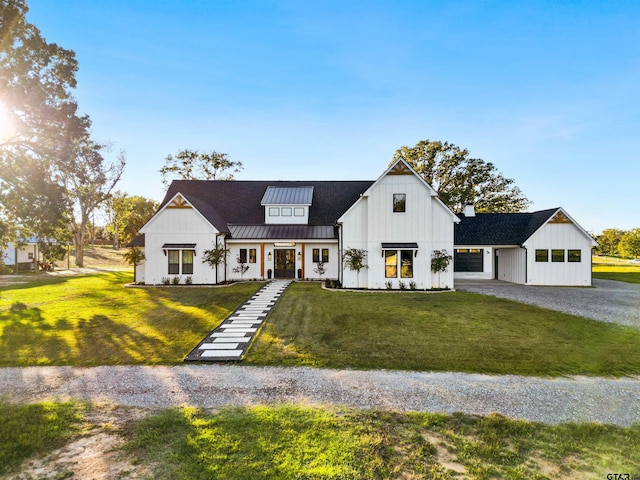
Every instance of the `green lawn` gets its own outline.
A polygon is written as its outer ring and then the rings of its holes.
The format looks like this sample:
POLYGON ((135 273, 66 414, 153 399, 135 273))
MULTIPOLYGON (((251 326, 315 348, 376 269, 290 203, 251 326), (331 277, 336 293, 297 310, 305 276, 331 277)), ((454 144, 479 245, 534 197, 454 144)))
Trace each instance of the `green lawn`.
POLYGON ((433 293, 333 292, 322 290, 318 283, 295 283, 290 286, 272 312, 246 358, 246 363, 268 365, 309 365, 321 367, 374 369, 378 368, 425 371, 457 371, 504 374, 543 375, 576 374, 614 376, 640 373, 640 329, 599 322, 494 297, 464 292, 433 293))
POLYGON ((631 264, 627 261, 623 261, 607 257, 597 261, 594 259, 592 270, 594 278, 619 281, 630 283, 640 284, 640 264, 631 264))
POLYGON ((80 431, 85 406, 75 403, 45 403, 29 405, 17 405, 0 402, 0 475, 19 467, 23 460, 33 455, 43 455, 64 445, 72 436, 80 431))
POLYGON ((131 281, 131 272, 113 272, 73 277, 54 277, 38 276, 28 283, 0 288, 0 366, 51 365, 72 365, 79 366, 133 364, 157 364, 178 363, 214 328, 232 311, 260 287, 262 283, 247 283, 221 288, 178 287, 158 288, 124 288, 124 284, 131 281))
MULTIPOLYGON (((146 411, 146 418, 132 417, 126 407, 57 403, 18 405, 0 402, 0 475, 17 473, 24 461, 49 455, 47 470, 60 472, 55 478, 66 478, 72 474, 68 461, 61 470, 56 462, 69 454, 55 450, 79 438, 89 438, 106 433, 121 437, 124 445, 114 458, 128 463, 130 475, 144 470, 153 479, 235 479, 239 480, 338 479, 440 479, 461 478, 482 479, 605 478, 609 472, 629 473, 631 479, 640 474, 640 425, 627 428, 589 424, 565 424, 553 426, 507 419, 496 415, 481 417, 459 414, 405 413, 296 405, 268 405, 240 408, 225 408, 213 413, 191 408, 146 411), (112 420, 103 424, 104 413, 112 420)), ((97 450, 95 462, 103 461, 97 450)))

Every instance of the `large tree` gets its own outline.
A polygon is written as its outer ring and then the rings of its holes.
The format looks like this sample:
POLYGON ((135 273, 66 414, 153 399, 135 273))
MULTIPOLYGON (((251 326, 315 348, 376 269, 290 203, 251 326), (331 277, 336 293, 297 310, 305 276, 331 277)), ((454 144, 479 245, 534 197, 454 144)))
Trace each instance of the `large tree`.
POLYGON ((82 267, 87 226, 93 213, 100 208, 110 195, 113 189, 120 179, 125 166, 125 154, 121 151, 114 162, 108 162, 102 155, 109 150, 106 145, 97 143, 90 139, 88 134, 75 140, 72 154, 60 161, 60 171, 68 193, 73 202, 76 213, 72 220, 76 257, 75 262, 77 266, 82 267))
POLYGON ((636 258, 634 259, 640 258, 640 228, 636 228, 625 232, 620 241, 618 247, 619 252, 626 257, 636 258))
POLYGON ((160 170, 165 185, 169 184, 171 179, 176 178, 186 180, 198 179, 203 180, 233 180, 234 174, 239 172, 243 167, 242 162, 230 160, 228 154, 214 151, 210 153, 201 153, 195 150, 187 150, 181 150, 174 156, 169 154, 165 159, 165 164, 160 170))
POLYGON ((395 152, 392 163, 401 158, 411 165, 438 193, 440 199, 455 212, 460 212, 466 204, 473 204, 478 212, 519 212, 525 210, 530 202, 512 180, 504 177, 492 163, 488 163, 481 159, 471 158, 468 151, 448 142, 432 141, 427 139, 419 141, 414 147, 403 146, 395 152))
POLYGON ((156 212, 159 204, 154 201, 141 196, 130 196, 125 193, 118 191, 109 196, 104 205, 105 212, 108 220, 107 230, 113 237, 113 245, 115 249, 119 249, 122 244, 127 244, 137 236, 138 232, 156 212))
POLYGON ((41 237, 50 236, 65 223, 68 204, 65 189, 54 179, 58 159, 69 154, 71 139, 88 127, 88 118, 77 116, 77 104, 71 92, 76 85, 75 74, 78 68, 74 52, 47 42, 35 26, 26 21, 27 7, 24 0, 0 1, 0 211, 8 231, 14 233, 19 228, 23 235, 37 234, 41 237))
POLYGON ((596 239, 599 245, 598 248, 599 252, 605 255, 615 255, 618 250, 618 246, 625 232, 621 230, 613 228, 603 230, 601 234, 596 239))

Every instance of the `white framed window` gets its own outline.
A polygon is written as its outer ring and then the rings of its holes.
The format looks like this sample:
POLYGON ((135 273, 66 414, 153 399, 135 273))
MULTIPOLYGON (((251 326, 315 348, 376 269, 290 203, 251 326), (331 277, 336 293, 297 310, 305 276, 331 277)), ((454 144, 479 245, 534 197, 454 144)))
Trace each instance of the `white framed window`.
POLYGON ((280 208, 278 207, 270 207, 269 210, 269 216, 280 216, 280 208))
POLYGON ((281 210, 281 215, 284 216, 292 216, 292 208, 290 207, 282 207, 281 210))
POLYGON ((295 207, 294 210, 294 216, 304 216, 304 208, 300 207, 295 207))

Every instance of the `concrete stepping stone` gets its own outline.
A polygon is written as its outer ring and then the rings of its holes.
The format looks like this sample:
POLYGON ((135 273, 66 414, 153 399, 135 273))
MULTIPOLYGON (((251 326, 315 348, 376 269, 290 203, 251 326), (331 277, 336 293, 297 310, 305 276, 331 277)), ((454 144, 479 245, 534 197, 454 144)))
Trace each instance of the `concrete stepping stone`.
POLYGON ((253 338, 271 310, 291 281, 275 280, 266 285, 258 292, 233 312, 186 356, 185 361, 218 361, 241 360, 249 347, 253 338))

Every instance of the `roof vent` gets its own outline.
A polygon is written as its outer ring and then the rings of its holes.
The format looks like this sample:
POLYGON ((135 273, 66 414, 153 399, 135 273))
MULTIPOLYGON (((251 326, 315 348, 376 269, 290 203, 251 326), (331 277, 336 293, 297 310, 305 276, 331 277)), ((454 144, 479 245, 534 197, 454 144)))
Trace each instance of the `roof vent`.
POLYGON ((471 203, 467 203, 464 207, 463 211, 463 215, 466 217, 475 217, 475 209, 473 204, 471 203))

